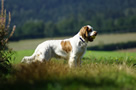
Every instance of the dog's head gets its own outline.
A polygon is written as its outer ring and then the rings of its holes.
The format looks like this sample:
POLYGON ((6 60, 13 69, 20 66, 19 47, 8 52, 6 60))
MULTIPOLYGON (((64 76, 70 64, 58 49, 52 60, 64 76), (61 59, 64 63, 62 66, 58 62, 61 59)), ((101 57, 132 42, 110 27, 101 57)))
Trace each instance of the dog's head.
POLYGON ((92 29, 94 28, 89 25, 88 25, 86 26, 85 26, 81 28, 79 34, 81 35, 79 36, 83 36, 81 37, 83 38, 87 41, 88 41, 92 42, 95 38, 97 35, 97 31, 95 31, 92 29))

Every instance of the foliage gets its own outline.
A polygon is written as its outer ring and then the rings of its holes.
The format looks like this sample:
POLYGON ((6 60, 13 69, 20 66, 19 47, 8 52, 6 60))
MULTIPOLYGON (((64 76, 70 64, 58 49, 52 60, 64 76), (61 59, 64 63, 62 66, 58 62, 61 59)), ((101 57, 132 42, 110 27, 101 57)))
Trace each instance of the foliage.
POLYGON ((30 38, 36 38, 47 37, 73 35, 78 32, 81 27, 87 24, 89 24, 93 26, 95 30, 96 30, 100 33, 108 33, 135 32, 136 30, 136 7, 135 5, 136 1, 134 0, 128 1, 130 0, 111 0, 113 1, 105 0, 77 0, 67 0, 69 1, 63 0, 38 0, 32 1, 34 0, 22 1, 20 4, 20 1, 13 0, 7 2, 6 7, 13 12, 12 14, 13 20, 14 18, 13 24, 17 24, 18 25, 17 32, 15 32, 15 37, 11 39, 14 40, 30 38), (35 29, 39 29, 39 30, 35 30, 35 29), (40 30, 40 34, 39 33, 40 30))
POLYGON ((11 56, 12 54, 11 50, 7 50, 7 44, 9 39, 13 34, 15 30, 15 26, 14 26, 12 31, 11 32, 10 34, 8 30, 9 30, 9 29, 11 18, 10 11, 9 14, 9 18, 7 26, 6 25, 6 10, 4 10, 4 0, 1 0, 2 3, 1 4, 2 7, 0 17, 0 78, 5 72, 6 74, 9 70, 11 66, 10 62, 9 61, 11 60, 11 56))

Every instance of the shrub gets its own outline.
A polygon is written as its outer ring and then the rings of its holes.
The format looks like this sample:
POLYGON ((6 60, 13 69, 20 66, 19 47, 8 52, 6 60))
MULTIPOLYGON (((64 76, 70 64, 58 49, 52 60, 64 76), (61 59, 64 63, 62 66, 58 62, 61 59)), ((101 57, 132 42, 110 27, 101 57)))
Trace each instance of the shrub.
POLYGON ((0 77, 4 75, 2 74, 8 73, 10 69, 11 65, 9 61, 11 60, 11 55, 13 54, 11 49, 8 49, 7 44, 9 39, 13 34, 15 30, 16 26, 14 26, 11 32, 9 32, 9 28, 11 20, 11 15, 9 11, 9 16, 8 23, 6 23, 6 10, 4 10, 4 0, 1 0, 1 4, 2 8, 1 6, 0 21, 0 77))

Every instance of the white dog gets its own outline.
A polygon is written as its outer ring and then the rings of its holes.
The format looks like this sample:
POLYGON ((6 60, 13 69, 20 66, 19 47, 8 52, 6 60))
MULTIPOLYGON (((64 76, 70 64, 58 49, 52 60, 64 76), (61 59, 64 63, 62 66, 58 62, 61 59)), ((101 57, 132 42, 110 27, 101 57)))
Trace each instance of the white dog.
POLYGON ((22 60, 21 62, 30 63, 30 62, 39 61, 47 61, 51 59, 53 57, 57 58, 61 58, 68 59, 69 67, 78 66, 76 65, 81 65, 81 60, 86 50, 87 46, 87 44, 89 41, 92 42, 97 34, 97 32, 92 30, 94 29, 89 25, 86 26, 82 27, 78 33, 73 37, 68 39, 60 40, 52 40, 46 41, 38 45, 38 46, 32 56, 25 56, 22 60))

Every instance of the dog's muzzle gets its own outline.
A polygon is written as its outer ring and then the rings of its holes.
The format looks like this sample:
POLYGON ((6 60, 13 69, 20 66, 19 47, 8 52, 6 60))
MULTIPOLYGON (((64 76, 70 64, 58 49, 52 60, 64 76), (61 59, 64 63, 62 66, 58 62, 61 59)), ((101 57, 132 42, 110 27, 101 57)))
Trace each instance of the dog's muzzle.
POLYGON ((96 32, 98 31, 95 31, 91 32, 90 36, 88 38, 89 41, 92 42, 94 40, 98 33, 96 32))

